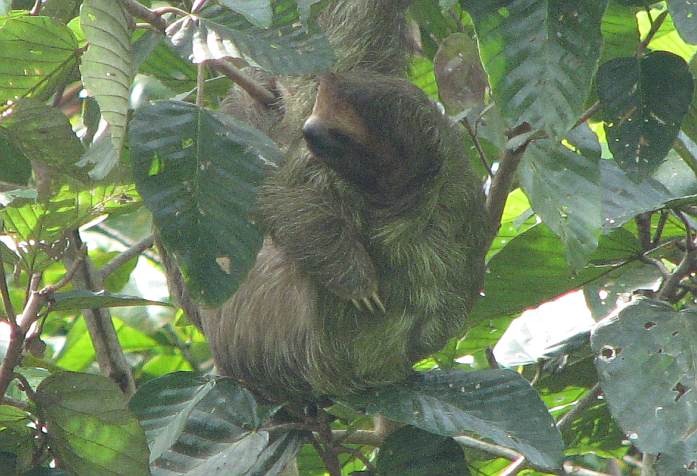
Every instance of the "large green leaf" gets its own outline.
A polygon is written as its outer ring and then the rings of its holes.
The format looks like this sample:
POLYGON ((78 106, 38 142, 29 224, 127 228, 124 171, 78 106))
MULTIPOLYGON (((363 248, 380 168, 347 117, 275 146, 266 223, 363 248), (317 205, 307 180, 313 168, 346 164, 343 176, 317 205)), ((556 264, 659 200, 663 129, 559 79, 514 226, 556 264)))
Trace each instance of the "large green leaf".
POLYGON ((81 8, 80 24, 90 45, 82 60, 81 68, 82 78, 85 86, 94 96, 99 104, 102 116, 110 126, 110 132, 114 148, 119 152, 122 147, 126 132, 129 90, 133 74, 130 35, 127 17, 121 2, 110 0, 85 0, 81 8))
POLYGON ((281 154, 272 141, 258 131, 219 113, 213 113, 184 102, 167 101, 141 107, 131 123, 129 139, 137 187, 151 213, 165 246, 173 252, 192 295, 210 304, 219 304, 233 293, 254 262, 262 237, 249 216, 255 202, 255 188, 262 180, 265 164, 281 160, 281 154))
POLYGON ((601 63, 620 56, 629 56, 633 55, 640 40, 640 34, 636 14, 636 8, 619 4, 616 0, 610 0, 602 21, 601 29, 603 37, 603 50, 601 63))
POLYGON ((47 165, 59 168, 65 173, 67 167, 76 164, 84 150, 79 140, 73 131, 68 118, 59 110, 32 98, 22 100, 10 109, 10 114, 6 116, 0 124, 0 133, 6 136, 12 144, 16 146, 27 159, 40 161, 47 165))
POLYGON ((405 382, 375 390, 349 399, 351 405, 365 408, 368 414, 378 414, 441 436, 457 436, 471 431, 504 446, 515 449, 525 455, 531 463, 542 468, 557 468, 561 464, 563 443, 551 417, 535 390, 517 373, 509 370, 496 369, 471 372, 453 371, 449 372, 435 371, 416 375, 405 382))
POLYGON ((5 19, 0 18, 0 106, 8 100, 29 96, 45 99, 62 79, 75 68, 79 54, 77 40, 69 28, 48 17, 14 15, 5 19))
POLYGON ((476 27, 482 60, 496 101, 512 126, 527 120, 534 128, 546 130, 553 137, 562 138, 582 113, 601 50, 602 41, 600 24, 607 2, 603 0, 588 2, 580 2, 573 0, 510 0, 495 2, 472 2, 470 8, 476 27))
MULTIPOLYGON (((166 86, 178 93, 182 93, 190 90, 196 87, 196 67, 191 64, 180 57, 163 39, 156 37, 158 42, 154 49, 140 65, 139 72, 153 76, 160 80, 166 86)), ((147 41, 147 37, 143 39, 139 41, 147 41)), ((138 41, 135 46, 139 46, 138 41)))
POLYGON ((167 35, 175 49, 184 57, 196 63, 214 59, 229 58, 241 58, 268 71, 281 74, 304 74, 327 70, 333 62, 333 52, 326 38, 321 34, 310 34, 299 24, 282 24, 265 30, 254 27, 237 15, 214 8, 204 10, 204 16, 185 16, 168 27, 167 35))
POLYGON ((404 427, 389 435, 381 446, 375 464, 379 476, 469 476, 470 474, 462 449, 455 441, 450 438, 435 435, 413 427, 404 427))
POLYGON ((61 462, 61 466, 76 476, 105 475, 122 475, 127 476, 148 475, 148 451, 145 436, 135 417, 129 412, 125 398, 117 385, 107 378, 102 376, 69 372, 60 372, 45 379, 37 388, 35 400, 41 414, 48 427, 48 436, 52 449, 61 462))
POLYGON ((669 0, 668 7, 676 28, 683 40, 689 43, 697 44, 697 5, 695 5, 694 0, 669 0))
POLYGON ((644 299, 640 299, 625 308, 612 318, 602 322, 592 335, 592 346, 595 353, 599 379, 612 414, 629 438, 640 450, 653 454, 664 453, 663 457, 675 459, 687 467, 694 467, 697 450, 697 435, 694 431, 697 421, 694 409, 697 404, 697 396, 695 392, 697 348, 694 341, 697 334, 697 311, 690 309, 677 312, 667 303, 644 299))
POLYGON ((0 182, 4 182, 8 184, 13 184, 23 186, 27 185, 32 174, 31 163, 21 151, 11 143, 0 133, 0 148, 3 152, 0 156, 0 182))
POLYGON ((279 406, 266 406, 257 403, 252 394, 230 379, 225 378, 215 379, 195 376, 188 372, 178 372, 151 381, 142 386, 130 401, 130 408, 138 416, 145 431, 150 445, 152 471, 154 475, 170 475, 175 474, 221 476, 232 474, 242 476, 275 475, 294 457, 301 445, 302 435, 297 432, 280 433, 270 440, 270 434, 262 428, 262 424, 278 410, 279 406))
POLYGON ((617 58, 604 64, 598 72, 597 82, 608 144, 617 163, 634 178, 644 177, 656 170, 663 161, 677 136, 682 121, 686 114, 693 95, 693 79, 684 60, 679 56, 659 50, 639 59, 633 57, 617 58), (670 84, 670 93, 666 93, 666 86, 670 84))

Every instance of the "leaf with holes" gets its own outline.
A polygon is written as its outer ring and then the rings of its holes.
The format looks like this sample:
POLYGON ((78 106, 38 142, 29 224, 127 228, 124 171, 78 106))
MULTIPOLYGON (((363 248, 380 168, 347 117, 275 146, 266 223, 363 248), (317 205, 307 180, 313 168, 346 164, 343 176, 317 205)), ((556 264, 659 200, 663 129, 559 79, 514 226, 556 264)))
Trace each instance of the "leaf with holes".
POLYGON ((511 0, 494 2, 471 2, 469 8, 475 22, 481 58, 497 103, 512 127, 527 120, 534 128, 544 130, 554 138, 562 138, 584 111, 584 103, 590 90, 591 80, 597 68, 602 42, 600 27, 607 1, 580 2, 573 0, 511 0))
POLYGON ((48 377, 38 386, 34 400, 47 426, 51 449, 61 461, 61 465, 73 475, 120 475, 129 476, 148 475, 148 451, 145 436, 137 420, 128 409, 124 395, 115 383, 103 376, 70 372, 59 372, 48 377))
POLYGON ((271 439, 269 433, 262 428, 262 424, 278 410, 278 406, 258 404, 252 394, 228 378, 199 377, 189 372, 177 372, 151 381, 140 387, 130 402, 130 408, 139 418, 148 438, 151 451, 151 465, 153 476, 179 474, 212 476, 233 474, 242 476, 251 475, 276 475, 301 447, 302 435, 294 431, 277 434, 271 439))
POLYGON ((659 50, 639 59, 633 57, 617 58, 604 64, 598 72, 597 84, 608 145, 620 167, 636 179, 648 176, 663 162, 677 135, 682 121, 688 110, 693 94, 693 79, 684 60, 675 54, 659 50), (670 87, 671 94, 665 95, 665 87, 670 87))
POLYGON ((174 48, 184 57, 196 63, 210 60, 226 58, 241 58, 270 72, 291 75, 305 74, 327 70, 334 61, 333 51, 324 35, 316 33, 307 33, 303 26, 295 23, 276 25, 269 29, 262 29, 250 26, 243 18, 228 11, 222 11, 215 6, 204 10, 202 16, 186 16, 175 22, 167 28, 167 35, 174 48))
POLYGON ((120 152, 125 137, 127 120, 129 89, 133 75, 130 35, 127 17, 121 2, 110 0, 85 0, 81 8, 80 24, 90 45, 82 60, 81 68, 82 78, 85 86, 94 96, 99 104, 102 116, 109 125, 114 148, 120 152))
POLYGON ((676 28, 683 40, 688 43, 697 44, 697 0, 669 0, 668 7, 676 28))
POLYGON ((146 205, 150 209, 164 245, 173 252, 191 294, 211 305, 220 304, 233 293, 254 262, 262 237, 249 216, 255 202, 255 188, 262 180, 266 164, 281 161, 282 155, 273 142, 260 132, 225 115, 211 112, 183 102, 163 101, 140 108, 131 122, 129 139, 136 183, 146 205))
POLYGON ((0 18, 0 63, 3 67, 0 71, 0 105, 9 100, 30 96, 45 100, 56 85, 72 72, 77 65, 78 51, 78 42, 70 29, 51 18, 14 15, 7 18, 0 18))
POLYGON ((435 434, 445 436, 457 436, 467 432, 474 432, 499 444, 520 451, 532 464, 542 468, 556 468, 561 465, 563 445, 560 434, 545 406, 536 392, 525 379, 515 372, 501 369, 469 372, 453 371, 448 372, 434 371, 416 375, 406 382, 377 389, 348 399, 352 406, 364 408, 368 414, 379 414, 401 423, 405 423, 435 434))
POLYGON ((642 451, 654 454, 666 452, 683 455, 683 465, 692 465, 697 449, 697 435, 694 431, 697 421, 694 409, 697 404, 697 393, 695 386, 697 375, 694 363, 697 358, 697 347, 695 337, 697 333, 697 310, 691 309, 676 312, 669 304, 640 298, 625 308, 612 318, 602 321, 592 333, 591 341, 600 383, 612 414, 632 443, 642 451))

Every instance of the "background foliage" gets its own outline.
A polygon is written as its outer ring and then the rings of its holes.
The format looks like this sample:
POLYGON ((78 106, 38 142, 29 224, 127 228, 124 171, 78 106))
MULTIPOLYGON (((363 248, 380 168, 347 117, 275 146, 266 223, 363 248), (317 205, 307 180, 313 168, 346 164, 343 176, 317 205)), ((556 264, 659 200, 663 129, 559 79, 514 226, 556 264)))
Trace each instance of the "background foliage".
POLYGON ((0 0, 0 294, 3 302, 0 329, 0 466, 4 474, 58 475, 147 474, 275 474, 297 456, 301 475, 348 474, 369 469, 381 475, 510 474, 679 475, 697 473, 695 342, 697 190, 697 6, 693 0, 644 1, 616 0, 414 0, 408 14, 420 49, 410 63, 410 80, 433 98, 467 132, 464 147, 483 180, 514 171, 499 157, 528 143, 504 211, 501 227, 489 253, 486 283, 467 332, 415 367, 420 371, 411 381, 334 403, 318 426, 278 422, 288 409, 259 403, 234 381, 207 376, 213 365, 204 337, 171 305, 151 233, 152 223, 174 253, 190 288, 202 301, 216 305, 231 295, 253 262, 262 238, 249 217, 263 172, 283 158, 276 145, 258 131, 216 111, 239 67, 248 64, 282 76, 315 73, 331 68, 334 52, 313 22, 324 2, 317 0, 157 1, 111 0, 0 0), (383 441, 372 432, 370 416, 379 413, 406 425, 383 441), (342 444, 329 444, 329 429, 342 444), (319 435, 312 447, 309 429, 319 435), (326 467, 336 457, 340 467, 326 467))

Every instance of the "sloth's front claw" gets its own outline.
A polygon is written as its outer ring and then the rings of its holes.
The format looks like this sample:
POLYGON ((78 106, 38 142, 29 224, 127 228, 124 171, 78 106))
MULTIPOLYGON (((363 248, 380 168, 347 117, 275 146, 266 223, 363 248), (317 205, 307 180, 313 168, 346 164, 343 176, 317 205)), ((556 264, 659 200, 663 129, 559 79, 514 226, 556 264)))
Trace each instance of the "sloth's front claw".
POLYGON ((380 311, 383 313, 387 312, 386 311, 385 307, 380 298, 377 292, 375 292, 371 297, 372 300, 380 311))

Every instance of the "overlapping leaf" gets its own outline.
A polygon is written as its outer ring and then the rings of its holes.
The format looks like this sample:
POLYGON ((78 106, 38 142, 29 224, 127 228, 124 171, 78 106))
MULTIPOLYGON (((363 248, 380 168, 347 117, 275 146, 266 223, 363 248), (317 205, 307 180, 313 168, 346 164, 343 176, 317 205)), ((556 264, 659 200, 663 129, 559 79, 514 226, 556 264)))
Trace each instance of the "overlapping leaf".
POLYGON ((474 432, 503 446, 516 449, 525 455, 532 464, 544 468, 557 468, 561 464, 563 443, 550 415, 536 392, 525 379, 513 371, 497 369, 492 370, 469 372, 442 372, 436 371, 418 375, 404 383, 383 388, 350 398, 350 404, 366 408, 368 414, 379 414, 396 421, 406 423, 432 433, 444 436, 456 436, 468 432, 474 432))
POLYGON ((52 448, 64 468, 76 476, 101 475, 126 475, 131 476, 148 475, 148 451, 145 436, 135 417, 129 412, 124 395, 116 385, 107 378, 98 375, 61 372, 48 377, 39 386, 36 392, 35 400, 48 427, 48 436, 52 448))
POLYGON ((669 0, 668 6, 671 16, 680 35, 685 42, 697 44, 697 5, 694 0, 669 0))
POLYGON ((48 17, 15 15, 3 20, 0 25, 0 105, 8 100, 29 96, 44 99, 60 81, 76 67, 78 55, 78 43, 72 31, 67 27, 48 17))
POLYGON ((259 132, 224 115, 210 112, 184 102, 166 101, 142 107, 132 120, 129 139, 138 189, 153 216, 163 242, 174 253, 190 293, 210 304, 221 303, 233 293, 253 263, 263 238, 248 216, 255 202, 255 186, 261 182, 266 164, 281 160, 281 154, 271 140, 259 132))
POLYGON ((471 2, 469 8, 475 22, 481 58, 496 100, 512 126, 527 121, 536 129, 543 129, 555 138, 562 138, 583 112, 586 98, 597 66, 602 44, 600 25, 607 1, 580 2, 573 0, 511 0, 494 2, 471 2))
POLYGON ((130 402, 130 407, 139 418, 145 430, 151 449, 151 466, 154 475, 170 475, 175 474, 221 476, 232 474, 244 476, 276 475, 300 449, 302 438, 296 431, 276 435, 272 443, 268 432, 261 428, 262 423, 278 410, 278 406, 266 406, 258 404, 249 392, 230 379, 211 379, 194 376, 190 373, 179 372, 152 381, 141 387, 130 402))

